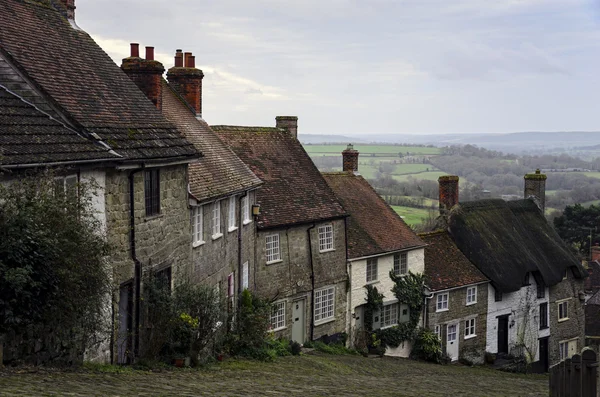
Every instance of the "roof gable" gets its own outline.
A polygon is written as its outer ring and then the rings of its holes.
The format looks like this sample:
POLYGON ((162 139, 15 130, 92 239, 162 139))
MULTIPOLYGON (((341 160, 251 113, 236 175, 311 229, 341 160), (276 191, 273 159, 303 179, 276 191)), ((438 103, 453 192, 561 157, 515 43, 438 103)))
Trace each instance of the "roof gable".
POLYGON ((345 216, 346 212, 298 140, 285 130, 278 128, 222 126, 212 126, 212 128, 221 138, 263 183, 257 194, 257 201, 261 206, 258 227, 263 228, 277 227, 337 218, 345 216))
POLYGON ((468 259, 473 263, 491 280, 495 287, 504 292, 511 292, 519 289, 527 272, 538 272, 546 285, 553 286, 561 281, 567 268, 572 268, 576 277, 584 277, 585 271, 556 232, 548 223, 535 203, 530 199, 507 202, 497 199, 461 203, 452 209, 449 219, 449 230, 455 243, 468 259))
POLYGON ((348 254, 350 258, 356 258, 388 252, 423 246, 423 242, 419 238, 398 215, 377 193, 363 177, 349 172, 339 172, 337 173, 323 173, 324 178, 350 216, 347 226, 348 246, 348 254))

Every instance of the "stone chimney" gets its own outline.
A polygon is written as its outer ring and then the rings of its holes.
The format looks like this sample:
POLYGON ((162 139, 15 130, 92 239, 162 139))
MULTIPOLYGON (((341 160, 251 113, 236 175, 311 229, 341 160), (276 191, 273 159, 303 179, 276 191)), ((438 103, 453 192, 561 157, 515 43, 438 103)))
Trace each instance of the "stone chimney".
POLYGON ((74 20, 75 16, 75 0, 59 0, 64 6, 66 10, 66 15, 69 20, 74 20))
POLYGON ((459 198, 459 177, 452 175, 446 175, 438 177, 439 189, 439 206, 440 214, 443 215, 447 214, 458 202, 459 198))
POLYGON ((182 49, 177 49, 175 56, 175 66, 169 69, 167 73, 167 78, 172 88, 180 95, 184 98, 187 103, 193 110, 197 118, 202 118, 202 80, 204 76, 202 70, 196 68, 195 63, 195 56, 190 52, 182 53, 182 49))
POLYGON ((131 52, 130 57, 123 59, 121 68, 135 83, 146 95, 159 110, 162 110, 162 75, 165 70, 162 64, 154 59, 154 47, 146 47, 146 60, 139 56, 139 43, 131 43, 131 52))
POLYGON ((298 117, 294 116, 276 116, 276 127, 279 128, 286 129, 293 137, 297 139, 298 121, 298 117))
POLYGON ((536 203, 543 213, 545 209, 545 187, 547 176, 541 173, 538 168, 534 173, 530 174, 526 174, 524 178, 524 198, 526 199, 532 197, 535 199, 536 203))
POLYGON ((359 152, 353 148, 353 144, 348 144, 347 148, 342 152, 343 160, 343 172, 358 172, 358 160, 359 152))

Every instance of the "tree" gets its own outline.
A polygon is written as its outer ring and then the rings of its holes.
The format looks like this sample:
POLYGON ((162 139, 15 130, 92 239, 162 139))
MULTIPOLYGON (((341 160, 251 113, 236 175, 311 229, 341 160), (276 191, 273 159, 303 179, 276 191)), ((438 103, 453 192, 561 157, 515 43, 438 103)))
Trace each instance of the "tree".
POLYGON ((106 316, 110 301, 110 273, 105 260, 108 250, 104 239, 100 232, 102 228, 94 213, 91 201, 93 193, 91 184, 76 184, 67 189, 63 179, 57 179, 48 174, 40 176, 27 176, 6 185, 0 185, 0 334, 13 333, 33 342, 38 339, 45 340, 51 331, 53 340, 61 340, 59 348, 54 350, 57 359, 72 354, 74 350, 81 355, 86 348, 92 346, 99 335, 106 335, 110 318, 106 316))
POLYGON ((600 224, 600 205, 592 205, 585 207, 580 204, 566 207, 561 216, 554 218, 554 226, 559 235, 566 243, 571 245, 583 257, 588 257, 590 250, 590 243, 595 244, 600 242, 600 235, 597 229, 600 224), (590 241, 590 234, 593 236, 590 241))

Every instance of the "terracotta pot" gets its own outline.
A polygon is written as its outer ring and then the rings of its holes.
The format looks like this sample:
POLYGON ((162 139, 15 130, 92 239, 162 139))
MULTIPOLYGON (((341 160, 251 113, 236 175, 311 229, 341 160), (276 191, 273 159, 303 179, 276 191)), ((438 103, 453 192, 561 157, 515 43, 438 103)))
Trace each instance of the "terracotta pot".
POLYGON ((175 367, 180 368, 184 366, 185 360, 184 358, 176 358, 172 360, 175 367))

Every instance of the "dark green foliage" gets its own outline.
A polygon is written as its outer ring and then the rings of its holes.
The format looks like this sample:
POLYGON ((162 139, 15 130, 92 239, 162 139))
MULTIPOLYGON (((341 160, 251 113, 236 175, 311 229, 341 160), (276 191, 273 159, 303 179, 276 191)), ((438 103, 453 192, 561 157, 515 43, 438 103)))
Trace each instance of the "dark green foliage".
POLYGON ((401 323, 396 326, 383 329, 379 329, 374 331, 375 336, 381 343, 381 345, 395 348, 405 341, 412 341, 415 337, 416 333, 415 328, 411 323, 401 323))
POLYGON ((108 253, 108 248, 101 234, 101 223, 95 218, 91 200, 94 188, 92 184, 72 185, 66 192, 61 178, 60 190, 51 174, 32 177, 23 177, 6 186, 0 184, 0 334, 14 332, 32 340, 41 338, 50 330, 72 348, 83 351, 84 347, 93 345, 97 337, 104 337, 108 328, 106 311, 110 297, 110 281, 108 269, 103 259, 108 253))
POLYGON ((390 277, 395 284, 392 291, 400 303, 407 304, 409 308, 410 319, 408 324, 414 329, 415 329, 418 323, 424 300, 423 296, 424 276, 421 274, 415 274, 409 271, 407 275, 401 276, 396 276, 393 271, 390 271, 390 277))
POLYGON ((270 316, 271 306, 269 302, 253 294, 248 290, 244 290, 241 296, 237 320, 234 325, 233 330, 228 336, 226 346, 230 354, 258 358, 256 351, 265 349, 267 333, 270 326, 270 316))
POLYGON ((301 352, 301 346, 298 342, 294 341, 290 341, 289 344, 290 344, 290 348, 292 355, 299 355, 301 352))
POLYGON ((554 218, 554 226, 557 232, 564 241, 575 249, 581 257, 588 258, 590 253, 590 230, 592 237, 592 244, 600 243, 600 205, 592 205, 585 207, 579 204, 566 207, 562 215, 554 218))
POLYGON ((422 328, 418 330, 411 353, 411 357, 427 361, 438 363, 442 363, 442 353, 441 342, 438 336, 432 331, 426 328, 422 328))
POLYGON ((381 310, 383 306, 383 301, 384 295, 379 292, 375 286, 369 284, 365 286, 366 292, 366 302, 364 310, 364 326, 366 331, 369 332, 373 330, 373 317, 374 313, 381 310))

